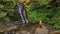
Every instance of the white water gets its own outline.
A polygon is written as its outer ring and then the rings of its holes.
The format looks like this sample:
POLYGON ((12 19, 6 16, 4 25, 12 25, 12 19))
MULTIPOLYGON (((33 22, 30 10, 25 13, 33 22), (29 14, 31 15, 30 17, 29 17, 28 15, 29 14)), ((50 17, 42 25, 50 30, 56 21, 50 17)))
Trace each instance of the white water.
POLYGON ((26 14, 24 8, 23 10, 23 5, 21 3, 17 3, 19 13, 21 17, 22 22, 23 24, 28 23, 27 19, 26 18, 26 14))

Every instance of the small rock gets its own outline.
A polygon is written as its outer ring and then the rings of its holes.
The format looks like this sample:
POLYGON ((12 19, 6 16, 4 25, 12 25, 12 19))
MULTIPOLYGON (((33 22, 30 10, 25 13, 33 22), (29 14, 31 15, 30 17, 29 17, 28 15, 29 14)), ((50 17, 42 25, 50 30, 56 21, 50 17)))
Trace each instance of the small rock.
POLYGON ((30 32, 26 31, 21 31, 22 34, 30 34, 30 32))
POLYGON ((48 34, 48 28, 47 30, 45 26, 42 26, 42 28, 38 27, 39 28, 36 28, 35 34, 48 34))
POLYGON ((49 33, 51 34, 60 34, 60 30, 56 31, 53 31, 49 33))
POLYGON ((23 30, 24 31, 20 31, 15 34, 30 34, 30 32, 23 30))

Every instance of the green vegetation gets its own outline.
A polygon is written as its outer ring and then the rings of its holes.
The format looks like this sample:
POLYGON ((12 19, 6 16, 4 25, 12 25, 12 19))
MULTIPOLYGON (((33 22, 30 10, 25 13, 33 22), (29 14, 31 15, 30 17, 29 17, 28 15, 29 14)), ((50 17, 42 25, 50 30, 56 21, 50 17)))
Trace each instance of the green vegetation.
POLYGON ((45 0, 38 0, 38 2, 36 3, 32 3, 27 6, 26 5, 26 10, 28 14, 28 17, 29 19, 38 21, 43 20, 45 22, 46 22, 51 25, 56 29, 60 29, 60 5, 58 4, 59 3, 60 1, 59 0, 54 1, 52 4, 52 0, 50 2, 45 0), (59 2, 56 2, 58 1, 59 1, 59 2))
POLYGON ((16 4, 15 0, 1 0, 0 3, 0 20, 2 20, 6 22, 7 23, 11 21, 13 19, 15 10, 16 4))
MULTIPOLYGON (((38 0, 34 2, 30 2, 32 3, 26 6, 25 5, 26 12, 27 10, 28 17, 30 20, 34 20, 38 21, 43 20, 43 21, 49 23, 47 24, 51 24, 55 29, 60 29, 60 3, 59 5, 60 1, 60 0, 53 1, 51 0, 52 1, 46 0, 38 0)), ((15 11, 16 5, 16 0, 1 0, 0 3, 0 20, 2 20, 7 23, 8 23, 14 19, 12 18, 15 18, 14 14, 16 10, 15 11)))

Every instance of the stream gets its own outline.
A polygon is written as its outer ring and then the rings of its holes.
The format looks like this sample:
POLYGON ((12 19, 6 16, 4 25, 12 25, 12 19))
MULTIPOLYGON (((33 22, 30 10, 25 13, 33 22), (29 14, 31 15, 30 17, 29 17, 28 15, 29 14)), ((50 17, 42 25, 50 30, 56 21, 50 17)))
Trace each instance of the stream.
POLYGON ((21 18, 22 24, 24 24, 28 23, 28 21, 26 17, 26 12, 23 7, 23 4, 19 3, 17 3, 18 8, 17 8, 21 18))

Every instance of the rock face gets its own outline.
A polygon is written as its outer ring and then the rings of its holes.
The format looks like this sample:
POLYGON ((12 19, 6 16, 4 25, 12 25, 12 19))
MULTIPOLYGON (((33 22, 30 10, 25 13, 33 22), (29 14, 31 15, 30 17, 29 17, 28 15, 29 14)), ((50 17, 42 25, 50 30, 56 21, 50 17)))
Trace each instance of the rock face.
POLYGON ((48 34, 48 28, 47 30, 45 26, 42 26, 42 28, 38 27, 35 32, 35 34, 48 34))
POLYGON ((51 34, 60 34, 60 30, 56 31, 53 31, 49 33, 51 34))

